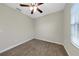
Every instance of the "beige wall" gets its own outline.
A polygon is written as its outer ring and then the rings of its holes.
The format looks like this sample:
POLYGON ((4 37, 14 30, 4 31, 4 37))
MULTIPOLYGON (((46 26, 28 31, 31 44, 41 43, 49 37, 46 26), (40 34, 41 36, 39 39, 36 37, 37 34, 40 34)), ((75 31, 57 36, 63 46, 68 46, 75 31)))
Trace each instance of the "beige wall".
POLYGON ((71 42, 71 37, 70 39, 71 35, 70 34, 71 30, 70 32, 71 25, 70 27, 71 15, 71 8, 73 4, 67 4, 64 10, 64 36, 65 42, 64 40, 64 45, 66 49, 70 56, 71 55, 78 55, 79 57, 79 48, 75 47, 71 42))
POLYGON ((36 21, 36 26, 35 24, 36 30, 36 38, 39 39, 51 42, 56 43, 62 44, 64 40, 63 37, 64 39, 63 26, 64 22, 63 18, 64 20, 63 16, 63 14, 64 16, 63 11, 58 11, 60 12, 57 12, 44 16, 40 18, 37 18, 36 21))
POLYGON ((29 40, 33 38, 34 34, 34 31, 33 20, 25 15, 22 14, 17 12, 17 11, 5 6, 1 4, 0 5, 0 51, 3 51, 17 45, 21 43, 29 40))

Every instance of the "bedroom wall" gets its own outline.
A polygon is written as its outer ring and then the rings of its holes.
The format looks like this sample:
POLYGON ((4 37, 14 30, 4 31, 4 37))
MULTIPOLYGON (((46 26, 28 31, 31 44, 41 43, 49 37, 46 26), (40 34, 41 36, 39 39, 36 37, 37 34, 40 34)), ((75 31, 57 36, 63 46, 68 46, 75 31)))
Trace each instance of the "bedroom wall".
POLYGON ((34 25, 33 27, 34 24, 32 19, 27 16, 22 14, 18 12, 17 11, 5 6, 6 5, 0 4, 0 52, 7 50, 10 48, 11 48, 17 45, 30 40, 33 38, 34 38, 34 25))
POLYGON ((79 56, 79 48, 75 47, 71 42, 71 35, 70 34, 71 30, 70 32, 71 26, 70 27, 71 15, 71 8, 73 4, 68 4, 65 6, 64 13, 64 37, 65 41, 64 39, 64 45, 69 55, 74 56, 79 56))
POLYGON ((64 13, 63 15, 63 10, 58 12, 52 13, 50 14, 36 19, 36 26, 35 24, 36 30, 36 36, 34 36, 38 39, 51 42, 61 44, 63 44, 64 40, 64 36, 63 29, 64 31, 63 26, 64 22, 63 18, 64 19, 63 17, 64 13))
POLYGON ((34 19, 32 19, 27 16, 22 14, 17 11, 5 6, 6 5, 0 4, 0 52, 2 52, 18 45, 24 42, 31 40, 32 38, 36 38, 42 40, 51 42, 56 43, 63 44, 65 47, 69 55, 79 55, 79 49, 76 47, 71 43, 70 34, 70 19, 71 15, 70 17, 71 8, 72 4, 67 4, 65 7, 64 11, 61 11, 57 12, 44 16, 40 18, 34 19))

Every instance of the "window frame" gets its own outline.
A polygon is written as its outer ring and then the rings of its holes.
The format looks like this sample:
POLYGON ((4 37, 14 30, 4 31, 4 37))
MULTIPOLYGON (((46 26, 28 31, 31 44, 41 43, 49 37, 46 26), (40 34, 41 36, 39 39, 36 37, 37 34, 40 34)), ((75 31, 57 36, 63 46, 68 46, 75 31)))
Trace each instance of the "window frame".
MULTIPOLYGON (((78 14, 73 15, 74 13, 73 12, 75 11, 73 9, 76 4, 73 4, 72 8, 71 8, 71 24, 70 25, 71 25, 71 42, 75 47, 79 48, 79 40, 78 40, 79 37, 77 37, 78 34, 77 33, 78 32, 78 28, 76 28, 76 26, 79 26, 79 23, 77 22, 79 20, 79 18, 77 19, 75 15, 77 15, 77 18, 79 15, 78 14), (74 19, 76 19, 76 20, 74 20, 74 22, 72 23, 74 17, 74 19), (72 30, 75 32, 72 32, 72 30), (72 29, 72 27, 74 28, 72 29), (76 30, 76 32, 75 31, 76 30), (74 27, 73 26, 74 26, 74 27), (74 30, 73 30, 74 29, 74 30)), ((78 5, 79 5, 79 4, 78 5)))

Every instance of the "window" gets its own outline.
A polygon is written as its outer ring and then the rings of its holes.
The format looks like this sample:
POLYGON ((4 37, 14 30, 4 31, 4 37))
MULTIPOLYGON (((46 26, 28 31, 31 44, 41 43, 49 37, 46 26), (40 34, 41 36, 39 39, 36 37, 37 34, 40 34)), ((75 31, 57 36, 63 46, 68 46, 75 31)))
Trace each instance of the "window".
POLYGON ((79 48, 79 4, 74 4, 71 9, 71 40, 73 45, 79 48))

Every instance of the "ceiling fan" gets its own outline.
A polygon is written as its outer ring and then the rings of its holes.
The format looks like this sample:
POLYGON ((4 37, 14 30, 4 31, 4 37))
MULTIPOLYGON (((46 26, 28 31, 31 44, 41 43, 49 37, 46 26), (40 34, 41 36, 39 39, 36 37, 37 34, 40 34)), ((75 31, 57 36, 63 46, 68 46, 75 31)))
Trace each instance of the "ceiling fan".
POLYGON ((31 15, 32 14, 37 11, 40 11, 38 12, 42 13, 44 12, 37 7, 43 4, 44 3, 31 3, 29 4, 20 4, 21 7, 29 7, 31 11, 31 15))

